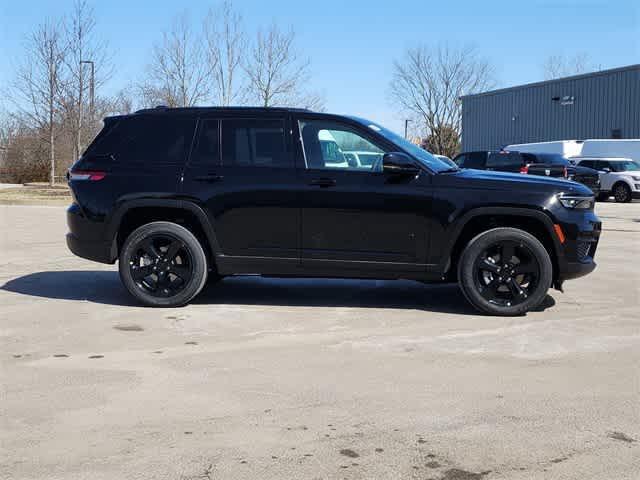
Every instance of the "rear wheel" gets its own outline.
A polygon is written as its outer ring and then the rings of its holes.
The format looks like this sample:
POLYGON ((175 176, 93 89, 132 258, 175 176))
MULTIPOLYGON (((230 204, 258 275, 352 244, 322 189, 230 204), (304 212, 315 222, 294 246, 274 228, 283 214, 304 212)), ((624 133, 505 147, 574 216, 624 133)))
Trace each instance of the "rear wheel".
POLYGON ((180 306, 186 304, 201 291, 207 280, 207 260, 202 246, 193 234, 182 226, 168 222, 153 222, 140 227, 130 234, 122 247, 119 259, 119 270, 121 279, 127 289, 134 297, 147 306, 162 307, 180 306))
POLYGON ((463 252, 459 262, 458 275, 461 288, 466 298, 475 308, 493 315, 521 315, 539 305, 545 297, 552 281, 552 265, 550 257, 544 246, 531 234, 515 228, 497 228, 482 233, 471 240, 463 252))
POLYGON ((621 203, 626 203, 630 202, 632 197, 631 190, 627 184, 623 183, 619 183, 613 186, 613 194, 616 202, 621 203))

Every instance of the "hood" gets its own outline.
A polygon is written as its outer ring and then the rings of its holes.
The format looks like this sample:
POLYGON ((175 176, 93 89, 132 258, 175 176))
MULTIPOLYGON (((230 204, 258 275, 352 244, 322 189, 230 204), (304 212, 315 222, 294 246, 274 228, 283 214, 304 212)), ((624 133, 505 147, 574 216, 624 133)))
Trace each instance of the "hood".
POLYGON ((450 175, 455 178, 460 182, 464 182, 464 185, 471 188, 482 188, 492 190, 505 190, 512 191, 516 189, 532 192, 550 193, 550 194, 563 192, 578 195, 592 196, 593 194, 587 187, 579 183, 567 180, 543 176, 514 173, 467 169, 463 169, 452 174, 440 174, 443 175, 450 175))

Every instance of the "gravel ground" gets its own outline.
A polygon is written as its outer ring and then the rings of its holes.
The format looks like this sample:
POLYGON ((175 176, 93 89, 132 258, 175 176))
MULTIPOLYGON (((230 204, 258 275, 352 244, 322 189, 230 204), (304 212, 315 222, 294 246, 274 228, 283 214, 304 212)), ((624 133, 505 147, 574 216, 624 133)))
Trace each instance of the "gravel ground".
POLYGON ((251 277, 228 279, 206 289, 193 305, 178 309, 148 309, 135 306, 119 282, 116 268, 78 259, 66 250, 64 208, 55 207, 0 206, 0 442, 0 479, 435 479, 439 480, 546 479, 639 479, 640 460, 640 203, 627 204, 597 204, 605 229, 597 256, 599 267, 592 275, 566 284, 564 294, 552 290, 543 310, 515 318, 483 317, 468 307, 456 286, 429 286, 403 281, 278 280, 251 277))

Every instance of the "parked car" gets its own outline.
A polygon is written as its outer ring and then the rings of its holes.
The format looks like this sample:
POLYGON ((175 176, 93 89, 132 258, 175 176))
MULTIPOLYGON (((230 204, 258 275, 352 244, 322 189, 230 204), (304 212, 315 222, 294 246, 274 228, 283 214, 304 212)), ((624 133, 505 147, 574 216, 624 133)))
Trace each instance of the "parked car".
POLYGON ((157 108, 105 119, 104 128, 67 174, 74 201, 67 211, 69 249, 81 257, 105 263, 119 262, 119 273, 125 287, 142 304, 161 307, 184 305, 194 298, 208 282, 232 275, 252 274, 292 277, 330 277, 419 280, 425 282, 458 282, 467 300, 480 311, 498 315, 520 315, 540 304, 550 287, 562 288, 563 281, 591 273, 602 225, 593 210, 594 200, 591 191, 580 184, 549 178, 455 168, 377 124, 363 119, 282 108, 157 108), (379 156, 369 165, 352 166, 335 153, 335 145, 343 152, 354 149, 379 156))
POLYGON ((617 202, 628 202, 635 198, 636 199, 640 198, 640 164, 630 159, 622 158, 580 158, 573 158, 577 165, 594 169, 599 172, 600 177, 601 191, 599 195, 599 199, 604 200, 613 195, 617 202))
POLYGON ((634 161, 640 164, 640 139, 589 139, 583 141, 580 153, 573 156, 584 158, 592 158, 596 157, 603 158, 626 158, 634 161))
POLYGON ((570 160, 574 157, 589 158, 599 157, 616 158, 628 158, 640 163, 640 139, 587 139, 585 140, 567 140, 508 145, 502 148, 505 150, 538 153, 554 153, 562 155, 570 160))
POLYGON ((518 172, 523 174, 548 176, 564 178, 584 184, 596 195, 600 192, 600 182, 598 172, 592 169, 581 167, 577 167, 564 157, 558 154, 524 152, 500 150, 502 151, 483 151, 462 153, 455 157, 454 162, 462 168, 473 168, 487 170, 518 172))
POLYGON ((515 144, 504 146, 503 149, 509 151, 515 151, 533 153, 540 153, 557 154, 569 159, 574 156, 578 156, 581 154, 583 145, 584 142, 579 140, 563 140, 559 141, 540 142, 520 144, 515 144))

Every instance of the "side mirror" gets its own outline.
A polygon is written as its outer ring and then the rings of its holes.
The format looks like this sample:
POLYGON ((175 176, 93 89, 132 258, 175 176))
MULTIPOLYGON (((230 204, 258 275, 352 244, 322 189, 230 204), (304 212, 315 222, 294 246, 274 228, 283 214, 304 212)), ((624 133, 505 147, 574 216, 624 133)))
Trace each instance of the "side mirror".
POLYGON ((610 173, 611 171, 612 170, 608 167, 605 167, 604 169, 603 167, 601 171, 604 173, 610 173))
POLYGON ((384 154, 382 161, 383 165, 383 172, 388 174, 414 176, 420 173, 420 169, 410 157, 404 153, 400 152, 391 152, 384 154))

